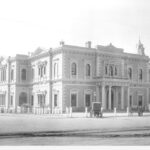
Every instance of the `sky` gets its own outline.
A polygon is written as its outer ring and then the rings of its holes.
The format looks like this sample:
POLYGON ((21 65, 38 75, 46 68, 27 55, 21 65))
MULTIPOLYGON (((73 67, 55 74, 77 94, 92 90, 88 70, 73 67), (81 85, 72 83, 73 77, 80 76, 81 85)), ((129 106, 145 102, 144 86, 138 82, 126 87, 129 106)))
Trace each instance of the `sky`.
POLYGON ((137 42, 138 44, 139 37, 144 45, 145 49, 145 53, 150 56, 150 0, 12 0, 0 0, 0 55, 7 56, 14 56, 17 54, 28 54, 28 52, 32 52, 39 47, 46 48, 46 49, 58 47, 61 40, 65 41, 65 44, 72 45, 85 46, 85 41, 92 41, 92 45, 93 49, 97 45, 107 45, 111 42, 115 47, 123 48, 125 52, 133 53, 137 53, 136 46, 137 42))

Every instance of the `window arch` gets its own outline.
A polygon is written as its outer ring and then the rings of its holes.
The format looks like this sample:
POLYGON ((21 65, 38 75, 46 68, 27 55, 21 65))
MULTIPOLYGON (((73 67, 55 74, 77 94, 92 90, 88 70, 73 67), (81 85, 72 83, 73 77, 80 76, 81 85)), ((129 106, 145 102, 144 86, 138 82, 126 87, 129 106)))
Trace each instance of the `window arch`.
POLYGON ((73 76, 76 76, 77 74, 77 67, 76 63, 72 63, 71 68, 71 72, 73 76))
POLYGON ((86 76, 90 76, 91 74, 91 69, 90 64, 86 64, 86 76))
POLYGON ((139 69, 139 78, 141 81, 143 77, 143 73, 142 69, 139 69))
POLYGON ((129 79, 132 79, 132 68, 128 68, 128 75, 129 79))
POLYGON ((22 69, 21 74, 21 78, 22 80, 26 80, 26 69, 22 69))

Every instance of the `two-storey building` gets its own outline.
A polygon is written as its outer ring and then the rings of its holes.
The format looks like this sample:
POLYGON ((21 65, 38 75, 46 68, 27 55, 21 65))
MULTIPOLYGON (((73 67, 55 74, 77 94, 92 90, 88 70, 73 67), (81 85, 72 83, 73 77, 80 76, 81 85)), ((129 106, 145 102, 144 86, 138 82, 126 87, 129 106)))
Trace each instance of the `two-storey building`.
POLYGON ((58 48, 46 50, 39 48, 35 51, 26 55, 17 55, 14 57, 9 57, 6 59, 1 59, 0 68, 0 106, 8 109, 12 109, 16 110, 24 104, 28 104, 33 107, 40 107, 49 106, 51 110, 56 109, 60 112, 65 112, 67 107, 72 107, 73 111, 84 111, 86 106, 90 108, 92 101, 101 101, 104 109, 112 111, 115 107, 118 110, 126 110, 127 107, 140 105, 144 106, 148 109, 150 101, 150 72, 149 57, 145 55, 143 44, 139 41, 137 48, 137 54, 125 53, 123 49, 114 47, 112 44, 105 46, 98 45, 95 49, 91 47, 91 42, 87 42, 85 47, 67 45, 63 42, 60 42, 60 46, 58 48))

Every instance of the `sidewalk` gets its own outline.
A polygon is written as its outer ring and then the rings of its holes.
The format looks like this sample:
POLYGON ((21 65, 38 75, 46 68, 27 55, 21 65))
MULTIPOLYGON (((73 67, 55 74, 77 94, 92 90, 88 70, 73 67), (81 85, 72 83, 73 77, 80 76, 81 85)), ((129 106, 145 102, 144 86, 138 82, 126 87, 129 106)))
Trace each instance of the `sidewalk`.
MULTIPOLYGON (((22 116, 36 116, 34 117, 39 116, 40 118, 40 116, 42 117, 47 116, 53 118, 91 118, 90 115, 90 113, 86 113, 82 112, 84 113, 79 113, 65 114, 66 113, 62 114, 41 114, 25 113, 0 113, 0 116, 19 116, 17 117, 22 116)), ((103 114, 103 118, 112 117, 131 117, 138 116, 138 113, 134 113, 130 114, 125 112, 118 113, 108 112, 104 112, 103 114)), ((142 116, 150 116, 150 112, 146 112, 142 114, 144 115, 142 116)))

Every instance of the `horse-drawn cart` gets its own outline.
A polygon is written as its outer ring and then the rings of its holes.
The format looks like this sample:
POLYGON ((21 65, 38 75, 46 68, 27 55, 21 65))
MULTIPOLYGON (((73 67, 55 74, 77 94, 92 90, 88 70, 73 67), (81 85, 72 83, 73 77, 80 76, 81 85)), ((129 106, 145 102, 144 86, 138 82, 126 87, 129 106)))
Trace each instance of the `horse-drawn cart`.
POLYGON ((102 107, 101 103, 99 102, 94 102, 93 101, 92 106, 90 113, 90 116, 93 117, 102 117, 103 116, 102 107))

